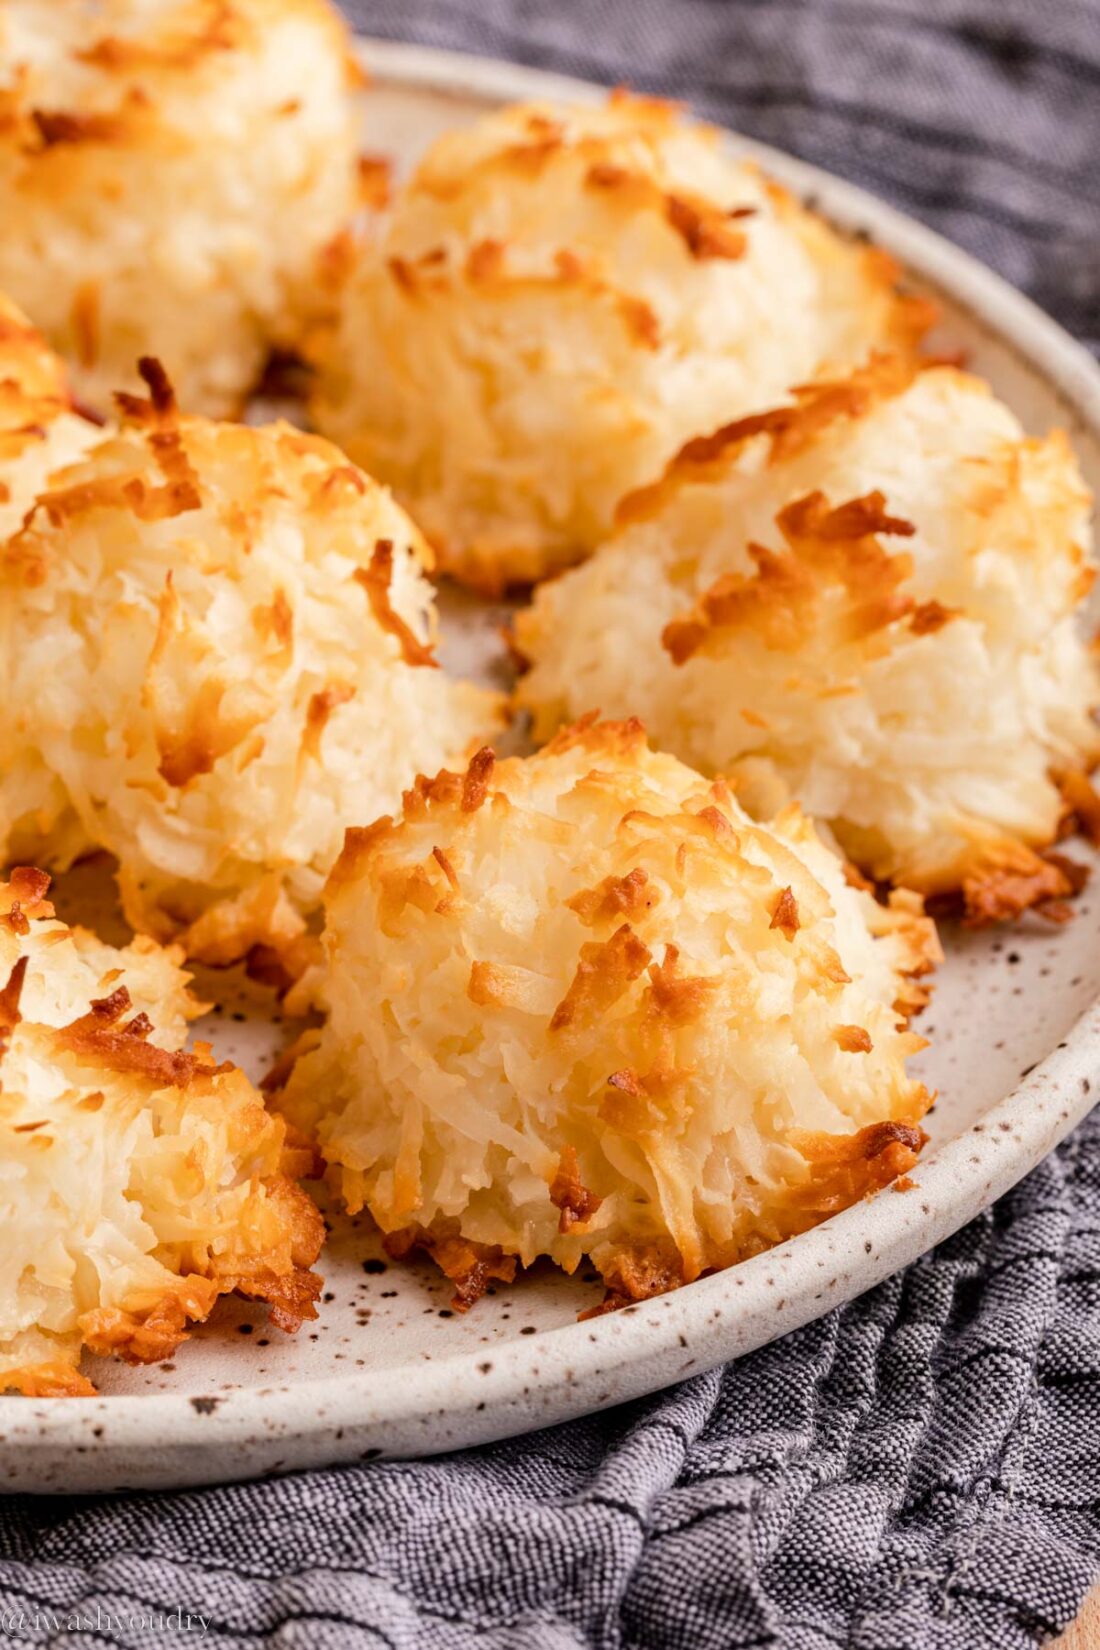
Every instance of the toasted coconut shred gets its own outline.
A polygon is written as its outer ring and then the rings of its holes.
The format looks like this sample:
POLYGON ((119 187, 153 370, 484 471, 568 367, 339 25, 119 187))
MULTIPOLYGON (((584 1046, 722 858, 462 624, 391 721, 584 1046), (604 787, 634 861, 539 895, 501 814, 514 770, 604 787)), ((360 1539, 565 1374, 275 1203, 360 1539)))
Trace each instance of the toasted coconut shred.
POLYGON ((46 485, 50 474, 79 458, 101 434, 96 424, 75 412, 63 365, 19 309, 0 291, 0 540, 18 528, 39 489, 46 485))
POLYGON ((289 1331, 312 1316, 321 1281, 309 1270, 320 1250, 325 1228, 315 1207, 293 1178, 309 1168, 309 1153, 288 1148, 286 1128, 238 1069, 215 1061, 206 1044, 183 1053, 188 1021, 202 1010, 188 991, 180 954, 141 937, 120 951, 56 920, 47 899, 48 875, 16 869, 0 887, 0 1221, 0 1389, 41 1396, 91 1393, 95 1389, 79 1369, 82 1350, 141 1363, 166 1359, 187 1335, 189 1324, 206 1318, 220 1295, 234 1290, 268 1303, 273 1321, 289 1331))
POLYGON ((417 784, 399 816, 350 833, 327 888, 323 1000, 328 1020, 276 1103, 317 1145, 349 1210, 370 1209, 394 1254, 424 1246, 455 1282, 462 1307, 487 1283, 544 1254, 571 1272, 587 1254, 605 1277, 613 1304, 671 1288, 801 1231, 912 1167, 923 1140, 919 1124, 931 1098, 904 1063, 923 1043, 905 1024, 926 996, 921 979, 940 957, 934 929, 915 894, 896 892, 885 907, 846 880, 843 866, 794 806, 766 827, 752 823, 723 782, 708 782, 672 758, 650 752, 641 724, 588 722, 558 735, 540 755, 497 762, 481 787, 452 772, 417 784))
POLYGON ((927 303, 898 293, 896 268, 880 251, 845 241, 749 164, 728 157, 715 130, 681 120, 674 106, 620 95, 597 109, 523 105, 500 111, 439 140, 395 201, 387 224, 350 272, 339 326, 318 350, 321 371, 314 411, 320 427, 393 487, 421 523, 447 569, 482 589, 536 579, 579 559, 607 534, 618 499, 659 472, 685 438, 719 421, 780 402, 792 385, 857 364, 876 346, 912 350, 931 318, 927 303))
POLYGON ((345 28, 328 0, 99 0, 94 6, 77 0, 0 0, 0 281, 71 362, 80 396, 106 407, 112 390, 133 381, 137 356, 155 351, 166 360, 187 409, 221 415, 239 410, 270 345, 293 348, 325 309, 327 249, 354 213, 361 194, 352 88, 358 76, 345 28))
POLYGON ((874 877, 902 882, 927 894, 961 894, 971 922, 997 921, 1033 906, 1057 919, 1077 881, 1075 867, 1046 852, 1072 811, 1089 826, 1100 814, 1085 776, 1100 756, 1098 665, 1077 626, 1094 575, 1087 492, 1065 436, 1030 439, 983 383, 954 369, 883 357, 845 379, 799 391, 796 405, 732 424, 686 446, 660 482, 623 503, 618 531, 588 564, 542 590, 516 623, 516 646, 533 667, 518 689, 541 737, 590 706, 642 715, 656 741, 703 770, 727 772, 749 810, 763 817, 791 796, 831 827, 849 857, 874 877))
POLYGON ((388 495, 326 442, 282 424, 260 429, 179 418, 164 372, 147 360, 148 398, 122 396, 123 428, 43 492, 23 529, 0 547, 0 678, 9 715, 0 737, 0 859, 30 859, 60 870, 91 846, 117 856, 125 911, 133 926, 162 940, 180 937, 191 955, 224 964, 261 945, 285 952, 299 937, 342 843, 345 822, 393 807, 418 770, 458 759, 501 725, 500 697, 448 677, 433 661, 434 613, 427 546, 388 495))

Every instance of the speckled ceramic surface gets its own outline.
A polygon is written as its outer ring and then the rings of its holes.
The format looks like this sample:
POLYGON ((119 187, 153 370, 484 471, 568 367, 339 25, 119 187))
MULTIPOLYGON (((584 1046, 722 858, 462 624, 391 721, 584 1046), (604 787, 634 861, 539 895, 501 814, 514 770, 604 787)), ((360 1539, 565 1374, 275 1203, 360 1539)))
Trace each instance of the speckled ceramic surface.
MULTIPOLYGON (((949 1234, 1029 1170, 1090 1107, 1100 1071, 1100 879, 1064 931, 1032 920, 1004 933, 944 933, 948 956, 921 1028, 934 1042, 920 1062, 921 1074, 941 1095, 928 1123, 933 1140, 908 1192, 884 1193, 772 1252, 668 1296, 583 1324, 575 1316, 602 1294, 594 1279, 537 1271, 490 1294, 465 1318, 454 1314, 431 1268, 386 1263, 371 1229, 336 1218, 322 1266, 327 1282, 319 1320, 292 1339, 267 1328, 262 1310, 229 1301, 168 1363, 140 1370, 99 1365, 100 1398, 85 1400, 0 1400, 0 1486, 50 1493, 202 1483, 377 1456, 430 1453, 528 1430, 640 1395, 754 1348, 864 1290, 949 1234)), ((841 183, 781 156, 746 144, 781 178, 846 228, 868 231, 899 255, 917 282, 944 303, 944 344, 962 348, 1036 433, 1057 422, 1070 430, 1092 486, 1100 489, 1100 371, 1069 338, 1001 282, 927 231, 841 183)), ((375 86, 364 99, 365 147, 410 160, 438 131, 504 99, 594 92, 548 76, 412 48, 366 46, 375 86)), ((197 1031, 258 1077, 287 1034, 259 989, 222 974, 198 981, 220 1006, 197 1031)), ((465 598, 445 597, 453 663, 484 673, 500 670, 494 613, 465 598)), ((63 890, 63 912, 110 930, 114 918, 109 866, 92 863, 63 890)))

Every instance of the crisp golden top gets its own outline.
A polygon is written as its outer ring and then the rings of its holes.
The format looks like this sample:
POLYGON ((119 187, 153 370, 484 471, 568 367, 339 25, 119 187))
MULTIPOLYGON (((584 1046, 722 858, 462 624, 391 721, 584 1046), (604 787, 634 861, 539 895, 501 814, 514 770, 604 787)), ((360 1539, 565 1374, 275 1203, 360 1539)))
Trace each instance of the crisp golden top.
POLYGON ((8 1204, 0 1266, 0 1386, 34 1394, 87 1393, 92 1387, 76 1368, 83 1348, 140 1363, 168 1357, 186 1335, 188 1321, 205 1318, 220 1294, 236 1289, 268 1302, 274 1321, 291 1330, 311 1316, 320 1281, 309 1272, 324 1237, 320 1215, 290 1177, 309 1168, 309 1155, 287 1149, 285 1124, 268 1113, 259 1094, 232 1063, 217 1061, 207 1043, 184 1051, 187 1021, 203 1010, 188 991, 179 953, 140 939, 120 950, 57 921, 47 897, 50 878, 35 869, 19 868, 0 887, 0 1146, 5 1164, 8 1204))
POLYGON ((918 1151, 927 1091, 905 1072, 905 1058, 922 1044, 903 1023, 926 996, 920 981, 939 955, 934 931, 914 896, 900 895, 886 908, 846 881, 843 868, 795 807, 765 826, 751 822, 723 781, 708 782, 675 760, 650 750, 639 722, 599 723, 588 717, 531 757, 499 760, 485 747, 464 768, 417 779, 398 814, 350 832, 326 890, 325 964, 318 987, 329 1018, 297 1065, 280 1104, 316 1141, 350 1207, 368 1206, 385 1231, 427 1244, 467 1297, 492 1266, 547 1253, 570 1269, 588 1252, 616 1291, 648 1293, 741 1257, 887 1180, 918 1151))

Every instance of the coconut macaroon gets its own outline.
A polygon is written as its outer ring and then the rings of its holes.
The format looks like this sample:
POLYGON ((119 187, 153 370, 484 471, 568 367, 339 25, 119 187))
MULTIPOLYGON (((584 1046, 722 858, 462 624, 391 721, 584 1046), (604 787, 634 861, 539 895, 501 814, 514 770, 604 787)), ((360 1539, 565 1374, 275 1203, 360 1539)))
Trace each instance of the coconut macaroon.
POLYGON ((950 368, 882 358, 844 381, 800 392, 795 404, 688 443, 660 483, 625 503, 619 531, 587 565, 544 589, 516 624, 517 645, 533 666, 518 688, 541 737, 593 704, 610 714, 638 711, 659 743, 705 771, 727 773, 751 812, 764 815, 790 795, 830 825, 848 855, 873 877, 900 881, 928 894, 962 891, 971 921, 997 920, 1036 904, 1057 917, 1076 880, 1074 867, 1040 853, 1063 828, 1068 803, 1096 822, 1098 808, 1085 776, 1100 755, 1100 735, 1090 711, 1100 700, 1097 663, 1078 628, 1078 609, 1093 581, 1088 495, 1064 435, 1033 441, 981 381, 950 368))
POLYGON ((570 1272, 589 1254, 617 1302, 666 1290, 798 1233, 912 1166, 930 1096, 904 1065, 922 1041, 903 1027, 906 1015, 925 998, 917 979, 939 957, 934 930, 915 895, 897 892, 888 908, 846 881, 842 864, 794 806, 767 827, 751 823, 727 788, 648 748, 641 724, 580 723, 537 755, 496 762, 486 749, 464 771, 418 780, 400 816, 351 832, 326 891, 324 1025, 298 1060, 279 1104, 316 1142, 350 1210, 367 1207, 398 1253, 414 1242, 429 1248, 468 1305, 487 1281, 546 1254, 570 1272))
POLYGON ((483 589, 537 579, 580 558, 605 536, 620 496, 654 477, 688 435, 777 401, 795 384, 861 361, 874 345, 913 346, 929 322, 929 305, 898 294, 893 263, 876 249, 848 243, 750 165, 722 152, 717 131, 681 120, 673 105, 618 95, 603 107, 517 106, 491 115, 437 142, 397 200, 384 234, 370 245, 345 294, 340 327, 322 355, 314 413, 320 427, 394 488, 430 537, 445 569, 483 589))
POLYGON ((389 496, 325 441, 280 424, 259 429, 180 418, 162 372, 146 361, 151 398, 120 397, 124 427, 43 494, 24 528, 0 547, 0 681, 6 713, 0 736, 0 860, 27 859, 57 870, 91 847, 106 848, 118 858, 124 910, 131 925, 164 941, 179 936, 191 956, 225 964, 260 944, 286 949, 298 935, 340 850, 346 823, 393 807, 418 770, 458 758, 501 722, 499 695, 449 678, 436 666, 429 554, 414 526, 389 496))
POLYGON ((233 1291, 270 1303, 272 1321, 289 1331, 314 1314, 321 1281, 310 1272, 324 1238, 323 1222, 313 1203, 290 1176, 309 1168, 309 1153, 287 1149, 285 1122, 267 1113, 260 1095, 234 1066, 215 1063, 207 1044, 183 1053, 187 1022, 202 1010, 189 993, 178 955, 142 938, 119 950, 57 920, 47 900, 48 875, 23 868, 0 884, 0 1214, 5 1238, 0 1254, 0 1389, 41 1396, 91 1393, 94 1389, 78 1368, 83 1350, 142 1363, 166 1359, 186 1336, 188 1324, 206 1318, 220 1295, 233 1291))
POLYGON ((0 291, 0 540, 16 529, 51 473, 81 456, 101 434, 96 425, 75 410, 63 366, 19 309, 0 291))
POLYGON ((357 208, 356 118, 350 91, 356 74, 345 29, 329 0, 106 0, 58 5, 55 0, 0 0, 0 281, 71 362, 80 396, 102 407, 114 389, 131 383, 139 355, 156 352, 168 365, 187 409, 221 415, 237 411, 252 386, 270 345, 294 346, 319 309, 325 249, 357 208))

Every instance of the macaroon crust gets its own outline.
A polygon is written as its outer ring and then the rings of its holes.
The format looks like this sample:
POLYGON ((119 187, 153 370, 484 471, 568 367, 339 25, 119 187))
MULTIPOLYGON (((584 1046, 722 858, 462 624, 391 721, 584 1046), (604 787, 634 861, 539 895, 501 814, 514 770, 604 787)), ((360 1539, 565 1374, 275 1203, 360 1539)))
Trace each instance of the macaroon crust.
POLYGON ((289 1146, 285 1122, 270 1113, 241 1070, 215 1060, 208 1044, 183 1052, 188 1021, 203 1011, 189 991, 181 953, 140 937, 120 951, 58 921, 46 896, 50 878, 24 867, 0 885, 0 1142, 4 1243, 0 1266, 0 1389, 36 1396, 87 1395, 95 1390, 79 1368, 82 1350, 142 1364, 167 1359, 222 1295, 234 1291, 267 1303, 273 1323, 290 1332, 312 1316, 321 1281, 310 1271, 323 1243, 324 1222, 295 1179, 310 1169, 310 1152, 289 1146))
POLYGON ((331 306, 328 261, 363 198, 357 155, 358 118, 352 93, 362 80, 346 27, 330 0, 99 0, 94 8, 75 0, 0 0, 0 285, 22 304, 69 363, 82 398, 106 412, 113 390, 137 387, 135 363, 145 353, 164 359, 188 411, 236 416, 256 383, 269 348, 294 349, 331 306))
POLYGON ((51 472, 77 460, 101 435, 97 424, 76 410, 63 365, 19 308, 0 291, 0 540, 19 528, 38 491, 47 484, 51 472))
POLYGON ((1031 440, 981 381, 952 367, 884 355, 846 378, 798 390, 795 403, 735 422, 686 444, 660 480, 621 502, 616 532, 589 563, 541 590, 515 621, 515 646, 529 669, 519 682, 516 703, 533 714, 537 739, 597 703, 610 715, 638 711, 663 746, 707 772, 724 772, 750 810, 765 817, 792 795, 833 830, 849 856, 873 877, 962 900, 969 922, 1001 921, 1033 906, 1059 921, 1081 880, 1079 870, 1050 848, 1077 822, 1095 836, 1100 813, 1088 776, 1100 755, 1100 672, 1080 628, 1081 609, 1096 574, 1089 529, 1090 498, 1064 434, 1031 440))
POLYGON ((319 427, 394 488, 433 542, 443 569, 487 593, 542 578, 581 558, 606 536, 618 498, 657 474, 688 434, 777 401, 795 384, 859 362, 875 347, 914 350, 932 318, 929 303, 899 291, 897 267, 882 251, 844 239, 752 166, 725 156, 717 131, 682 119, 674 105, 616 93, 602 109, 523 105, 495 112, 434 144, 349 272, 338 328, 316 346, 319 370, 313 413, 319 427))
POLYGON ((0 631, 6 703, 16 707, 0 738, 0 858, 33 860, 55 871, 96 846, 116 855, 125 914, 132 925, 213 964, 232 962, 257 946, 278 948, 285 962, 304 929, 342 842, 345 821, 393 805, 420 767, 458 758, 501 727, 501 696, 446 676, 434 660, 435 617, 425 541, 388 495, 327 442, 281 423, 259 429, 181 417, 162 368, 144 362, 149 395, 119 397, 122 428, 42 494, 23 528, 0 548, 0 631))
POLYGON ((396 1255, 423 1245, 456 1283, 456 1304, 467 1307, 490 1280, 546 1254, 569 1272, 590 1255, 616 1303, 664 1290, 771 1246, 892 1180, 916 1162, 929 1093, 905 1072, 905 1059, 924 1044, 904 1023, 928 996, 922 980, 941 954, 918 897, 899 890, 885 907, 846 880, 842 865, 795 807, 767 827, 751 823, 726 788, 649 749, 641 724, 585 721, 559 734, 542 754, 497 762, 487 749, 462 772, 417 779, 400 815, 351 832, 326 889, 325 965, 311 985, 328 1017, 305 1041, 278 1105, 315 1144, 349 1210, 369 1209, 396 1255))

